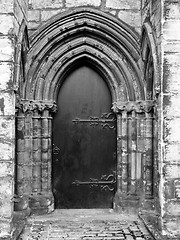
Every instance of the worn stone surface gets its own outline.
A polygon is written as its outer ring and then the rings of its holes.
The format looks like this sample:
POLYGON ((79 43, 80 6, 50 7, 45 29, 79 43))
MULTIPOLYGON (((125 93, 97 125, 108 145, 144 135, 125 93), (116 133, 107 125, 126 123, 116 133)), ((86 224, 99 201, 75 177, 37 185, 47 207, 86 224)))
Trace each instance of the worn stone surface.
POLYGON ((14 31, 14 1, 1 0, 0 3, 0 77, 1 81, 0 86, 0 150, 1 148, 0 155, 0 239, 10 239, 11 227, 11 223, 13 211, 13 201, 12 201, 14 194, 14 165, 15 143, 15 111, 14 107, 15 102, 13 88, 14 61, 15 44, 14 31))
POLYGON ((56 9, 58 10, 47 10, 49 11, 45 10, 41 10, 41 21, 46 21, 57 14, 63 11, 60 9, 56 9))
POLYGON ((57 240, 63 239, 70 240, 90 239, 95 240, 95 239, 104 240, 102 239, 111 240, 153 240, 154 238, 150 234, 144 225, 137 216, 133 215, 124 215, 118 214, 108 210, 97 210, 93 209, 89 210, 80 210, 57 210, 53 213, 39 217, 33 217, 29 218, 26 226, 23 233, 18 240, 29 240, 33 239, 52 240, 56 239, 57 240))
POLYGON ((97 7, 100 6, 101 2, 101 0, 76 0, 72 1, 70 0, 66 0, 66 7, 77 7, 85 5, 87 6, 90 5, 88 6, 93 6, 97 7))
POLYGON ((141 5, 141 1, 137 0, 138 1, 129 0, 125 0, 121 1, 117 0, 107 0, 106 3, 106 7, 110 8, 119 9, 140 9, 141 5))
POLYGON ((50 0, 51 1, 45 0, 46 1, 42 0, 37 1, 35 0, 30 0, 29 3, 29 7, 33 9, 37 9, 52 8, 58 8, 62 7, 62 0, 54 0, 56 1, 50 0))
POLYGON ((29 0, 28 27, 30 31, 31 32, 32 32, 38 28, 42 21, 45 21, 49 19, 53 16, 60 12, 62 12, 70 8, 85 7, 94 7, 110 13, 117 16, 117 12, 119 12, 118 17, 119 18, 124 21, 128 23, 126 24, 132 25, 140 34, 141 16, 140 9, 141 5, 141 1, 140 0, 136 1, 130 0, 126 1, 108 0, 73 0, 75 1, 70 0, 58 1, 60 0, 54 1, 41 1, 29 0), (41 16, 40 20, 39 18, 39 11, 41 15, 41 16))
POLYGON ((14 11, 14 0, 1 0, 0 3, 0 9, 1 9, 0 13, 6 13, 4 14, 9 13, 13 13, 14 11))
MULTIPOLYGON (((15 49, 17 55, 21 56, 21 42, 16 45, 16 40, 21 41, 21 36, 25 33, 19 32, 20 27, 24 24, 28 27, 29 36, 44 22, 48 20, 55 15, 70 9, 75 9, 79 7, 88 7, 108 13, 128 24, 139 33, 139 48, 140 46, 142 29, 146 27, 148 39, 144 40, 145 44, 142 52, 147 50, 146 44, 149 43, 149 49, 151 54, 144 53, 144 59, 139 59, 137 65, 141 67, 146 82, 146 75, 143 71, 142 63, 149 63, 146 58, 152 56, 154 69, 153 96, 157 102, 157 118, 156 124, 157 128, 153 129, 155 142, 154 163, 154 170, 153 174, 156 184, 153 190, 155 197, 155 208, 158 212, 160 221, 158 223, 163 234, 172 237, 179 238, 180 234, 179 230, 180 220, 179 212, 180 206, 180 165, 179 161, 180 157, 180 150, 179 146, 180 140, 179 134, 180 126, 180 97, 179 93, 180 86, 179 82, 180 74, 180 6, 179 1, 163 0, 136 0, 138 1, 130 0, 74 0, 45 0, 1 0, 0 5, 0 114, 0 209, 0 237, 6 236, 9 240, 11 228, 10 224, 12 217, 13 210, 14 184, 15 128, 15 101, 14 90, 18 91, 23 81, 23 73, 22 68, 16 66, 23 64, 15 57, 15 49), (14 75, 14 66, 20 71, 19 75, 14 75), (17 79, 12 79, 18 76, 17 79)), ((22 163, 25 158, 27 163, 32 161, 32 156, 29 148, 35 145, 29 137, 24 144, 22 137, 23 132, 22 130, 20 139, 21 145, 18 155, 22 163)), ((28 207, 28 198, 26 194, 22 199, 22 210, 28 207)), ((124 162, 127 155, 127 148, 126 143, 123 139, 123 160, 124 162)), ((29 176, 32 166, 26 163, 24 170, 26 175, 29 176)), ((26 123, 29 127, 25 132, 26 134, 32 126, 29 117, 26 123)), ((31 192, 30 184, 26 183, 27 194, 31 192)), ((40 180, 36 177, 33 187, 36 189, 36 183, 40 180)), ((21 170, 21 166, 18 166, 19 174, 24 174, 21 170)), ((22 192, 22 182, 19 186, 19 192, 22 192)), ((38 158, 38 152, 36 152, 33 158, 38 158)), ((140 151, 138 158, 144 157, 140 151)), ((145 174, 147 175, 152 172, 148 169, 145 174)), ((129 69, 130 75, 132 74, 132 69, 129 69)), ((147 134, 153 130, 149 128, 147 134)), ((149 72, 151 68, 145 67, 149 72)), ((46 169, 43 174, 47 176, 46 169)), ((146 139, 149 144, 151 139, 146 139)), ((44 159, 49 157, 44 154, 44 159)), ((142 152, 142 146, 138 149, 142 152)), ((147 193, 149 187, 147 182, 147 193)), ((125 59, 118 59, 125 62, 125 59)), ((122 179, 126 179, 125 174, 122 179)), ((137 50, 141 52, 142 48, 137 50)))
POLYGON ((178 146, 180 138, 178 133, 180 126, 180 112, 178 106, 179 101, 180 97, 179 92, 179 85, 177 80, 180 75, 179 68, 180 60, 179 56, 180 50, 180 35, 178 30, 180 26, 179 11, 180 6, 178 2, 174 1, 170 1, 166 0, 164 7, 163 15, 164 19, 164 23, 162 27, 164 40, 164 51, 163 74, 163 78, 162 82, 163 86, 163 93, 164 123, 164 132, 163 139, 165 147, 164 155, 164 159, 165 165, 163 168, 163 178, 166 179, 165 184, 165 197, 163 205, 164 214, 163 217, 163 223, 164 223, 162 227, 164 234, 177 236, 179 233, 179 226, 178 228, 180 218, 179 214, 180 204, 178 196, 179 196, 179 187, 178 183, 180 178, 179 170, 180 172, 179 158, 180 154, 178 146))

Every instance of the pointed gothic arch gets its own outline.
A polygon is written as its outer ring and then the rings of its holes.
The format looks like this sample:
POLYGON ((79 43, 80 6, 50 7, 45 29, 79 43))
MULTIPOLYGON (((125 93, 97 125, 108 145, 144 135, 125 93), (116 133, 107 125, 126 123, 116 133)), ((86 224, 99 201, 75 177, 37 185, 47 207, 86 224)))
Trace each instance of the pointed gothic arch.
MULTIPOLYGON (((71 70, 74 66, 82 61, 88 62, 93 68, 103 76, 106 81, 111 93, 113 101, 113 109, 117 116, 117 194, 125 196, 120 201, 128 201, 137 200, 139 207, 140 199, 152 198, 152 175, 149 167, 149 163, 145 161, 145 157, 151 157, 146 150, 146 144, 148 145, 148 149, 152 147, 150 139, 149 130, 151 127, 152 121, 150 113, 154 107, 154 101, 145 99, 145 88, 142 74, 141 55, 139 43, 140 37, 125 23, 108 14, 92 8, 81 8, 77 10, 71 10, 57 15, 44 24, 32 35, 25 68, 25 80, 22 91, 20 93, 20 98, 16 105, 18 110, 17 125, 18 134, 21 136, 17 141, 17 163, 18 161, 17 175, 20 177, 17 188, 17 193, 23 202, 29 199, 27 205, 33 210, 51 211, 54 205, 51 184, 52 135, 52 123, 53 113, 57 110, 56 101, 59 90, 67 72, 71 70), (138 187, 144 184, 146 185, 142 193, 138 187), (21 172, 29 172, 26 176, 22 177, 21 172), (22 164, 22 158, 26 160, 22 164), (144 175, 144 168, 147 170, 144 175)), ((122 203, 116 202, 117 207, 122 203)))

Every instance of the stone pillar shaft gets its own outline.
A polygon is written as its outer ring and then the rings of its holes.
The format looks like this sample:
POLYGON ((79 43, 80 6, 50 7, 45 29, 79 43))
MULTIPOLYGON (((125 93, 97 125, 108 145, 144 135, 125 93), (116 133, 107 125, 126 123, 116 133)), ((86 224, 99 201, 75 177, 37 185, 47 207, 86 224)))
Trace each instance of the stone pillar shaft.
POLYGON ((18 197, 16 210, 26 210, 30 206, 31 211, 38 212, 48 212, 53 210, 54 206, 54 201, 51 186, 51 173, 52 165, 51 161, 52 157, 51 155, 52 148, 51 144, 52 132, 52 122, 51 111, 55 111, 56 107, 55 107, 54 103, 35 101, 22 100, 16 105, 19 110, 17 121, 17 133, 20 128, 19 135, 22 135, 22 139, 18 138, 17 149, 17 180, 16 193, 18 197))
POLYGON ((142 201, 153 198, 153 120, 154 122, 153 113, 153 108, 155 103, 152 101, 143 101, 137 102, 116 103, 114 110, 117 115, 117 157, 117 193, 120 197, 119 202, 121 201, 121 206, 123 201, 127 203, 131 199, 142 201))

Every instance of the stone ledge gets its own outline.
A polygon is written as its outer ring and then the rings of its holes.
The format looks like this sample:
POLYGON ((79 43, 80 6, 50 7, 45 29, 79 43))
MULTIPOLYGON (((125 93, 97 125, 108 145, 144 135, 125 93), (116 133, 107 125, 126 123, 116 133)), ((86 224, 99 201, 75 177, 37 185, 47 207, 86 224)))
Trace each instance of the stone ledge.
POLYGON ((159 224, 160 226, 160 218, 159 214, 158 214, 154 211, 143 211, 139 213, 139 216, 141 220, 142 220, 149 232, 151 233, 155 240, 175 240, 180 239, 176 237, 178 236, 166 236, 161 234, 161 230, 159 224), (159 230, 158 228, 159 226, 159 230))
MULTIPOLYGON (((28 210, 26 211, 22 211, 14 212, 13 216, 12 225, 12 229, 11 240, 15 240, 18 239, 18 238, 22 232, 25 226, 27 217, 30 215, 30 211, 28 210)), ((10 240, 9 237, 8 240, 10 240)))

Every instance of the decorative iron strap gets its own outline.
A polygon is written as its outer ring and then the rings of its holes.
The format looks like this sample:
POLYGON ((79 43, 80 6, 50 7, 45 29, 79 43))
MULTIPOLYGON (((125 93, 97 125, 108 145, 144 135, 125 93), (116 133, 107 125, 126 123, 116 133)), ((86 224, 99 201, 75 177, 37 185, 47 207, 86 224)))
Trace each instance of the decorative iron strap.
POLYGON ((92 116, 91 115, 89 119, 85 119, 75 118, 75 119, 71 121, 76 124, 81 123, 89 123, 90 126, 96 126, 100 124, 101 124, 102 129, 103 128, 107 128, 106 127, 111 129, 115 129, 115 121, 116 121, 114 113, 103 113, 101 116, 101 118, 92 116))
POLYGON ((116 177, 116 173, 114 170, 113 173, 109 175, 102 175, 102 178, 101 176, 100 180, 92 178, 91 177, 89 181, 84 181, 76 180, 71 184, 78 186, 82 185, 86 185, 90 187, 91 188, 95 188, 100 187, 101 189, 101 190, 105 191, 109 190, 110 191, 114 191, 115 189, 116 177))

